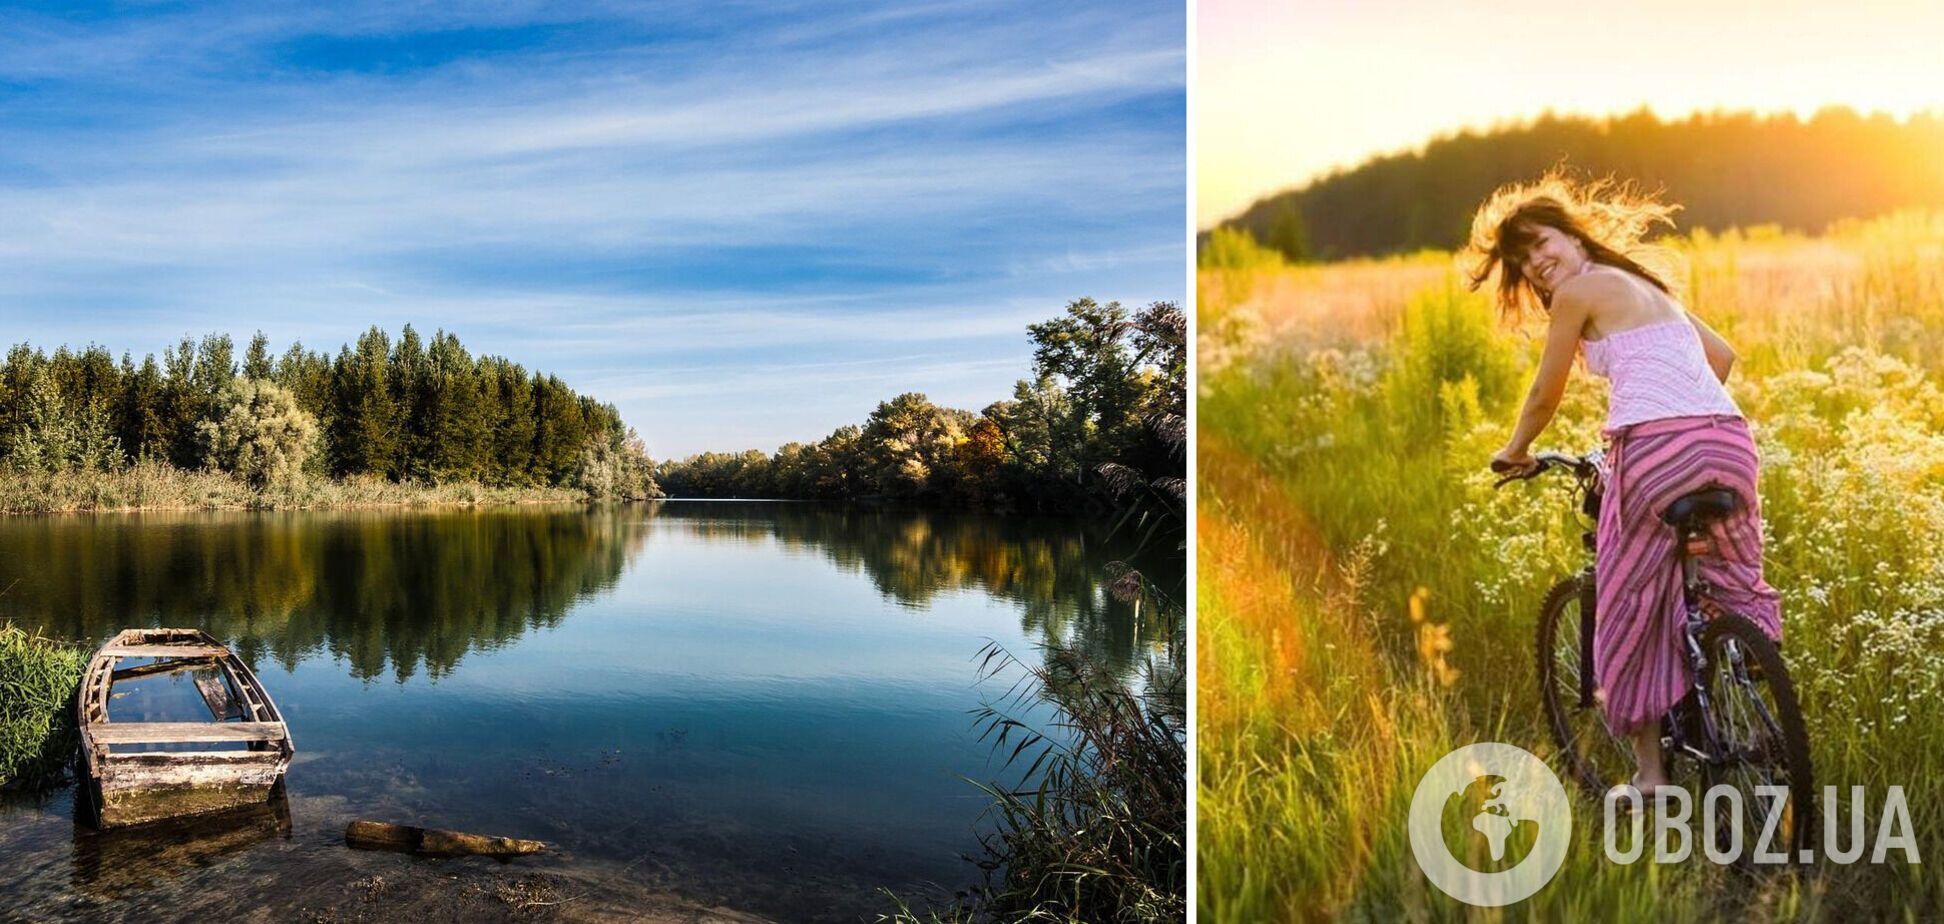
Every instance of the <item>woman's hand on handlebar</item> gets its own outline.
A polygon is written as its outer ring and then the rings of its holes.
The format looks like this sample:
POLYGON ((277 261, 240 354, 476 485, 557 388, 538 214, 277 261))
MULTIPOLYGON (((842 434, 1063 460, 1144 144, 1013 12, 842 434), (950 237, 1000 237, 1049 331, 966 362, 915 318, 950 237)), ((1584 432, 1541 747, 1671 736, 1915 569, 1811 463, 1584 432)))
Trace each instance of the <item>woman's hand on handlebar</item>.
POLYGON ((1496 453, 1489 464, 1492 472, 1500 474, 1525 475, 1536 470, 1540 462, 1525 449, 1515 450, 1509 446, 1496 453))

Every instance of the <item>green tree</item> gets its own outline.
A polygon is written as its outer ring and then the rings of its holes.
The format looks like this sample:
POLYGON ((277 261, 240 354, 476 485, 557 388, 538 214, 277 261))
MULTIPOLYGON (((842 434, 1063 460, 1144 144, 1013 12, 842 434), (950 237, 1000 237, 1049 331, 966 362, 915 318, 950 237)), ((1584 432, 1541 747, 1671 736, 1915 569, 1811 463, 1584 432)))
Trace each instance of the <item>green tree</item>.
POLYGON ((492 462, 487 477, 495 483, 503 485, 525 485, 534 483, 536 468, 534 460, 536 426, 533 399, 533 381, 520 365, 496 358, 491 365, 490 383, 493 389, 493 405, 497 411, 489 439, 492 462))
POLYGON ((100 408, 85 404, 73 409, 61 395, 51 367, 38 369, 21 397, 22 421, 6 448, 7 465, 18 470, 36 472, 55 472, 75 469, 104 470, 115 466, 121 458, 119 443, 113 435, 107 414, 100 408))
POLYGON ((533 410, 534 430, 532 475, 535 482, 548 485, 567 484, 579 463, 586 436, 579 401, 556 376, 536 376, 533 383, 533 410))
POLYGON ((456 337, 441 330, 436 333, 427 356, 423 385, 420 391, 427 436, 427 466, 432 479, 439 481, 475 480, 484 477, 486 422, 482 417, 481 390, 475 363, 456 337))
POLYGON ((1139 436, 1138 409, 1144 388, 1126 341, 1132 327, 1126 312, 1117 301, 1101 305, 1088 297, 1068 303, 1065 316, 1028 327, 1035 346, 1034 365, 1036 377, 1059 377, 1079 419, 1089 425, 1080 442, 1078 479, 1086 483, 1095 464, 1121 456, 1139 436))
POLYGON ((237 476, 257 488, 296 483, 315 449, 320 432, 314 417, 300 408, 293 393, 267 380, 243 379, 231 383, 212 419, 200 424, 208 466, 237 476))
POLYGON ((432 481, 430 465, 433 448, 430 416, 432 412, 428 364, 422 341, 412 326, 407 323, 389 355, 385 381, 397 419, 388 470, 395 480, 432 481))
POLYGON ((1068 483, 1076 487, 1082 484, 1082 450, 1093 429, 1058 380, 1049 374, 1016 382, 1013 401, 993 406, 992 414, 1006 436, 1010 455, 1041 479, 1068 483))
POLYGON ((869 494, 876 490, 877 484, 872 474, 865 469, 862 428, 856 425, 845 425, 839 427, 818 443, 811 478, 816 496, 831 499, 847 498, 869 494))
POLYGON ((195 341, 185 336, 179 343, 164 350, 160 416, 167 443, 166 459, 178 468, 193 469, 201 462, 196 428, 202 418, 205 409, 196 380, 197 348, 195 341))
POLYGON ((27 394, 40 374, 40 367, 45 364, 45 358, 28 344, 20 343, 10 349, 4 363, 0 365, 0 450, 4 450, 14 442, 27 425, 27 394))
POLYGON ((120 407, 117 413, 117 432, 122 447, 133 459, 147 456, 166 457, 168 450, 168 436, 164 419, 162 374, 152 354, 147 356, 138 370, 126 354, 123 359, 123 376, 125 383, 120 407))
POLYGON ((953 473, 950 468, 957 445, 964 439, 960 419, 933 404, 922 393, 906 393, 878 405, 866 423, 862 435, 862 453, 880 491, 895 497, 920 497, 948 490, 953 473))
POLYGON ((254 334, 247 350, 243 366, 243 376, 248 379, 267 380, 272 378, 272 364, 267 336, 260 330, 254 334))
POLYGON ((1284 200, 1277 207, 1264 240, 1268 246, 1290 262, 1301 262, 1311 258, 1311 246, 1307 223, 1294 201, 1284 200))
POLYGON ((305 411, 312 414, 329 433, 333 399, 332 363, 326 356, 306 350, 300 340, 292 344, 275 363, 272 378, 278 384, 291 392, 305 411))
POLYGON ((336 475, 367 474, 387 474, 396 455, 397 412, 387 380, 390 349, 389 337, 375 325, 357 339, 356 349, 342 347, 333 371, 333 428, 330 433, 331 471, 336 475))

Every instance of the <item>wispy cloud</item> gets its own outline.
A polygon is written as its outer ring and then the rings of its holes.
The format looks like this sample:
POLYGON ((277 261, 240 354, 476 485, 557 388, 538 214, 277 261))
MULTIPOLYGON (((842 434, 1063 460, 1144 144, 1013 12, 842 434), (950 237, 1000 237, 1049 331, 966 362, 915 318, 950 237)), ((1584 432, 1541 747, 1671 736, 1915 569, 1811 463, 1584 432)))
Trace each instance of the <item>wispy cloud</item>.
POLYGON ((757 444, 818 437, 836 412, 779 419, 748 396, 789 358, 824 369, 796 387, 826 390, 853 420, 865 385, 896 394, 899 356, 915 389, 930 379, 997 399, 1025 372, 1024 326, 1082 295, 1139 302, 1183 297, 1185 22, 1180 4, 1064 5, 947 2, 925 5, 346 5, 269 10, 256 5, 170 8, 87 22, 22 14, 0 42, 0 317, 17 340, 102 343, 147 352, 183 333, 215 328, 331 347, 370 324, 449 328, 473 347, 543 367, 617 405, 665 453, 714 447, 709 437, 773 428, 757 444))

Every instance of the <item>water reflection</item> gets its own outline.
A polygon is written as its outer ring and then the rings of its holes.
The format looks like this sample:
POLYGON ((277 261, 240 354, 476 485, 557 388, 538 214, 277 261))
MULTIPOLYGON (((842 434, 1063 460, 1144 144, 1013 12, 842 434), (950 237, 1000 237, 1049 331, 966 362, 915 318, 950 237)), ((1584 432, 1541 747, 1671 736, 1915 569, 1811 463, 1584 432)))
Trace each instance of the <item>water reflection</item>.
POLYGON ((435 678, 449 673, 467 652, 515 639, 531 627, 557 624, 581 598, 611 586, 640 547, 640 531, 627 529, 619 517, 556 509, 545 513, 492 511, 401 514, 393 512, 188 513, 10 519, 0 523, 0 581, 19 581, 0 601, 0 615, 60 637, 99 641, 130 625, 202 627, 225 641, 254 666, 267 657, 289 669, 322 651, 347 663, 353 676, 369 680, 390 672, 402 682, 422 669, 435 678))
MULTIPOLYGON (((880 593, 908 607, 927 607, 939 594, 975 589, 1020 606, 1022 629, 1040 641, 1057 641, 1124 675, 1158 648, 1168 662, 1180 660, 1181 621, 1114 599, 1102 586, 1107 564, 1126 552, 1103 539, 1099 529, 1075 528, 1074 521, 932 513, 871 508, 676 502, 663 505, 659 515, 681 522, 696 536, 744 540, 767 537, 787 547, 820 553, 841 570, 866 574, 880 593)), ((1182 563, 1143 562, 1160 580, 1179 579, 1182 563)))
POLYGON ((197 873, 268 841, 290 839, 293 827, 285 788, 279 785, 268 803, 200 817, 107 831, 95 829, 81 807, 76 810, 72 858, 72 884, 78 892, 102 899, 118 899, 148 891, 197 873))
POLYGON ((983 797, 964 781, 998 772, 967 718, 979 699, 972 658, 987 638, 1027 657, 1033 642, 1057 639, 1124 673, 1156 654, 1178 675, 1183 632, 1103 593, 1100 581, 1117 550, 1083 522, 790 504, 674 502, 620 508, 180 514, 0 519, 0 616, 54 635, 95 641, 129 625, 202 626, 256 664, 293 726, 299 753, 289 777, 291 826, 272 820, 175 840, 95 839, 73 830, 66 803, 0 801, 0 890, 20 907, 66 916, 180 917, 186 901, 220 919, 258 904, 282 916, 317 907, 409 919, 411 903, 448 900, 447 867, 344 849, 343 826, 359 817, 545 840, 561 849, 519 868, 598 878, 602 889, 669 892, 791 920, 867 920, 885 908, 881 886, 914 898, 967 883, 983 797), (391 883, 368 909, 359 883, 391 883))
POLYGON ((200 627, 225 640, 253 667, 267 657, 289 670, 322 652, 346 664, 354 678, 407 680, 421 671, 436 679, 452 672, 468 652, 496 648, 534 628, 556 626, 581 601, 611 588, 661 527, 716 543, 774 542, 789 550, 820 554, 842 571, 865 574, 883 596, 919 609, 943 593, 974 590, 1017 604, 1028 636, 1067 644, 1123 674, 1159 648, 1168 662, 1180 660, 1181 625, 1111 598, 1099 586, 1106 563, 1116 557, 1096 532, 1062 521, 816 505, 666 502, 654 505, 599 509, 188 513, 0 519, 0 616, 53 636, 92 641, 137 624, 200 627))

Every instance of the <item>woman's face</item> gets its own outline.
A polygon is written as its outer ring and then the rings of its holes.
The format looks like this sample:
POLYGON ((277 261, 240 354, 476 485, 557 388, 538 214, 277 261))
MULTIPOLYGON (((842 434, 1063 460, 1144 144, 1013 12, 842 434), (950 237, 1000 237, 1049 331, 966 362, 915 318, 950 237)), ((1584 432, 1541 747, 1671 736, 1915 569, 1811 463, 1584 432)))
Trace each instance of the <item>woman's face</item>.
POLYGON ((1583 245, 1573 237, 1549 225, 1536 225, 1534 229, 1534 240, 1521 262, 1521 271, 1527 280, 1542 292, 1550 294, 1561 282, 1582 272, 1587 265, 1588 255, 1583 245))

